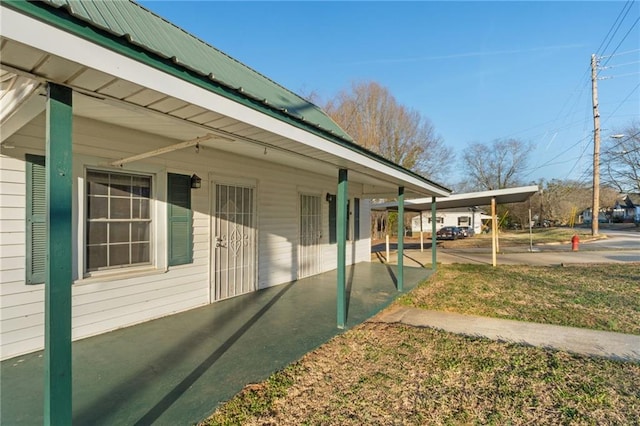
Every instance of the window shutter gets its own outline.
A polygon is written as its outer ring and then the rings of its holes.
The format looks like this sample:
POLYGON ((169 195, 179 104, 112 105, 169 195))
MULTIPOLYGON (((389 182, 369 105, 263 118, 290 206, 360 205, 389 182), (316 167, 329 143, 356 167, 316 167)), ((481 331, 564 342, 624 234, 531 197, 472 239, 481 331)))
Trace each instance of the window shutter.
POLYGON ((329 243, 333 244, 337 242, 337 230, 336 226, 337 216, 337 200, 335 195, 329 194, 328 199, 329 197, 329 243))
POLYGON ((44 283, 45 279, 46 257, 46 180, 45 157, 26 154, 26 161, 26 253, 26 284, 37 284, 44 283))
POLYGON ((168 173, 168 227, 169 257, 168 261, 170 266, 192 263, 193 259, 192 234, 191 185, 191 177, 186 175, 168 173))
POLYGON ((354 240, 357 240, 356 241, 360 239, 360 199, 358 198, 354 198, 354 240))

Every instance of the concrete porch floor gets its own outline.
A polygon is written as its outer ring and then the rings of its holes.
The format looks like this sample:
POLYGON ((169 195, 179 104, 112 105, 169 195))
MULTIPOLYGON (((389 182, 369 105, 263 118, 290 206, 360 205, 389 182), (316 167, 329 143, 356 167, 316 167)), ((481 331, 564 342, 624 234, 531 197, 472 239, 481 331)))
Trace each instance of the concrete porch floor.
MULTIPOLYGON (((261 381, 343 331, 336 328, 336 271, 319 275, 197 308, 189 311, 78 341, 73 343, 73 423, 77 425, 189 425, 206 418, 220 403, 229 399, 247 384, 261 381)), ((43 423, 43 387, 44 379, 42 351, 3 361, 0 366, 0 425, 37 425, 43 423)), ((352 327, 366 320, 388 305, 398 294, 395 284, 396 268, 376 263, 360 263, 347 269, 347 327, 352 327)), ((404 267, 404 290, 408 291, 427 278, 432 271, 422 268, 404 267)))

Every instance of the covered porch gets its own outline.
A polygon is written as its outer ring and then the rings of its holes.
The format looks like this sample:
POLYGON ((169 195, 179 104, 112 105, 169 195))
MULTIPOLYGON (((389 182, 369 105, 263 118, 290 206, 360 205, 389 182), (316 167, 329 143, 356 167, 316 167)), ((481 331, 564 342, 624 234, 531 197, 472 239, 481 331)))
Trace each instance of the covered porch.
MULTIPOLYGON (((192 424, 206 417, 220 403, 227 400, 249 383, 261 381, 343 331, 335 327, 336 305, 336 270, 237 297, 178 314, 82 340, 73 343, 73 423, 99 425, 124 424, 192 424)), ((358 325, 388 305, 399 295, 410 290, 427 278, 432 271, 422 268, 404 267, 404 290, 399 292, 396 285, 397 270, 386 265, 363 262, 347 268, 347 328, 358 325)), ((1 365, 1 424, 22 425, 41 424, 43 420, 43 355, 41 351, 4 361, 1 365)))

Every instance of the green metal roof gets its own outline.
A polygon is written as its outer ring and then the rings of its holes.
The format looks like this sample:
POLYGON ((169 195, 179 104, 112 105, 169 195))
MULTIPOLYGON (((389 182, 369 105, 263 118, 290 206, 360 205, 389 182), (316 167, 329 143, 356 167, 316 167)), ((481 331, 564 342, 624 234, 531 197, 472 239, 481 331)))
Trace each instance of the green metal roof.
POLYGON ((128 42, 186 68, 237 91, 253 99, 264 103, 294 117, 299 118, 350 141, 353 140, 345 132, 318 107, 261 74, 136 3, 128 0, 105 1, 46 0, 43 2, 58 8, 64 8, 73 16, 116 36, 125 38, 128 42))
POLYGON ((447 188, 399 165, 359 145, 318 107, 259 73, 134 2, 129 0, 92 1, 88 0, 46 0, 35 2, 20 0, 4 0, 3 4, 57 27, 187 81, 296 126, 375 160, 431 185, 450 192, 447 188))

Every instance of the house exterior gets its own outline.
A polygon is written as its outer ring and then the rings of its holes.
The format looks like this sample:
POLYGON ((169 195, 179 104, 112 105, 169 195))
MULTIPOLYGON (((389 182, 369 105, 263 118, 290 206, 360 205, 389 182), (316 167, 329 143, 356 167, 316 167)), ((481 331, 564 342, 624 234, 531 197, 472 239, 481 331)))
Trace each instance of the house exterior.
MULTIPOLYGON (((592 208, 588 208, 584 210, 583 210, 581 214, 582 219, 582 223, 587 224, 591 224, 592 222, 592 208)), ((607 217, 606 210, 600 209, 599 213, 598 218, 599 223, 605 223, 609 221, 607 217)))
POLYGON ((640 194, 623 194, 620 200, 616 201, 613 211, 613 218, 623 222, 633 222, 638 225, 640 225, 640 194))
MULTIPOLYGON (((436 231, 446 226, 468 226, 473 228, 476 235, 482 233, 482 219, 486 220, 492 218, 477 208, 458 208, 456 209, 436 210, 436 231)), ((422 223, 420 215, 416 216, 411 219, 411 227, 413 234, 418 233, 422 230, 424 232, 431 232, 431 212, 422 212, 422 223)))
POLYGON ((361 148, 316 106, 140 6, 130 1, 96 2, 51 0, 43 2, 2 2, 0 73, 3 83, 0 94, 2 126, 0 160, 0 295, 0 359, 6 359, 54 345, 68 329, 73 341, 335 269, 344 290, 344 265, 370 260, 370 199, 395 196, 447 196, 451 191, 361 148), (69 312, 68 323, 56 323, 69 312))
MULTIPOLYGON (((599 220, 601 223, 612 222, 621 222, 634 223, 640 226, 640 194, 621 194, 614 204, 614 206, 607 209, 601 207, 599 214, 599 220)), ((591 208, 587 208, 582 213, 583 223, 590 224, 592 219, 591 208)))

